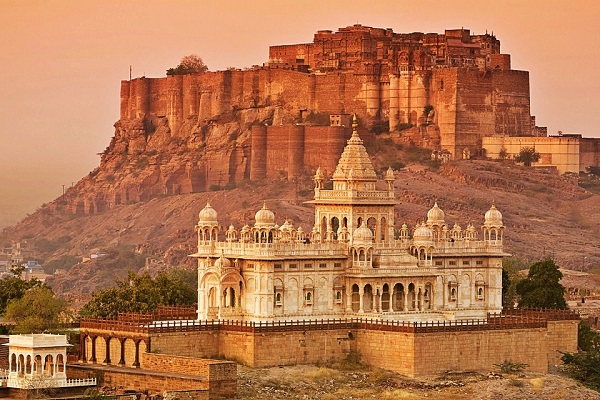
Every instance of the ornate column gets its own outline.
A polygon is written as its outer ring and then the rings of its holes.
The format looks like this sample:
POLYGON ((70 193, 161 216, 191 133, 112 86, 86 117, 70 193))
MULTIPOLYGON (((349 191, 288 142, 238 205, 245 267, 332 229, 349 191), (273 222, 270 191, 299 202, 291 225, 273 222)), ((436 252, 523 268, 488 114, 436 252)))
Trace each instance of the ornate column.
POLYGON ((105 364, 109 364, 111 363, 110 354, 110 345, 111 337, 109 336, 108 335, 105 339, 104 337, 106 345, 105 358, 103 362, 105 364))
POLYGON ((92 346, 91 350, 92 354, 91 355, 90 362, 95 363, 97 362, 96 355, 96 340, 97 336, 93 335, 92 337, 91 335, 91 344, 92 346))
POLYGON ((86 356, 87 351, 86 346, 87 335, 82 333, 80 335, 80 355, 79 353, 80 358, 79 358, 81 362, 85 362, 87 361, 86 356))
POLYGON ((351 285, 349 290, 346 290, 346 313, 351 313, 353 312, 352 307, 352 287, 351 285))
POLYGON ((136 339, 134 340, 135 346, 135 355, 134 364, 133 362, 132 366, 138 368, 140 367, 139 356, 139 346, 142 339, 136 339))
POLYGON ((364 291, 364 287, 359 287, 359 313, 364 313, 363 302, 364 291))
POLYGON ((119 366, 125 366, 125 343, 127 339, 125 338, 119 338, 120 344, 120 359, 118 363, 119 366))

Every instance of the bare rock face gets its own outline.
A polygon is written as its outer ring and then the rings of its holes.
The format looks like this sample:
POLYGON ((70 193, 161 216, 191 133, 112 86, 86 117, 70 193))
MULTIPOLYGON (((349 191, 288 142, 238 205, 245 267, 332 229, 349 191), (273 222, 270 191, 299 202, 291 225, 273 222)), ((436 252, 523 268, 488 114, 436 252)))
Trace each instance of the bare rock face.
POLYGON ((115 133, 109 145, 102 154, 100 167, 92 172, 67 193, 62 202, 56 206, 65 211, 80 215, 87 215, 105 211, 115 206, 149 200, 158 196, 199 192, 221 188, 249 178, 249 149, 247 144, 252 124, 273 118, 274 108, 244 110, 201 123, 193 119, 187 119, 177 132, 172 132, 167 117, 148 114, 141 119, 118 121, 115 125, 115 133))

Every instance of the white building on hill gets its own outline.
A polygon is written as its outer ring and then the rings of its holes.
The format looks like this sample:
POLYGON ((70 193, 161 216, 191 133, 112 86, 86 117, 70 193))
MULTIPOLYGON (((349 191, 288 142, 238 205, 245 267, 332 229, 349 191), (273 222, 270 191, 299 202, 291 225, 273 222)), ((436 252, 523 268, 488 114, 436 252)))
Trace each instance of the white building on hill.
POLYGON ((224 319, 250 321, 266 321, 360 317, 415 321, 438 321, 485 317, 490 312, 500 312, 502 308, 502 260, 504 256, 502 214, 493 206, 487 211, 480 232, 471 223, 464 229, 457 225, 451 227, 446 224, 443 212, 436 203, 428 213, 426 221, 412 229, 405 225, 397 228, 394 221, 394 173, 390 168, 385 175, 386 190, 376 190, 377 177, 362 141, 357 134, 355 121, 353 135, 348 141, 332 178, 333 190, 324 189, 325 178, 320 169, 316 170, 314 191, 315 225, 307 231, 293 225, 287 220, 280 226, 275 223, 275 215, 265 205, 256 213, 254 226, 246 225, 240 229, 230 226, 223 241, 219 241, 217 212, 208 204, 200 213, 196 229, 198 233, 198 270, 199 275, 198 308, 199 319, 224 319))

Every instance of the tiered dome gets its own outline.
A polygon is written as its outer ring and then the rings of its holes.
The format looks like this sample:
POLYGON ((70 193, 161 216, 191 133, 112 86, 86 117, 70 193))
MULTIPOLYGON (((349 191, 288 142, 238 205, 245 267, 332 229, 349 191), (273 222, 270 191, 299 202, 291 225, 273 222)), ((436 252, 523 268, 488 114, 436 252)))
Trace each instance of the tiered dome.
POLYGON ((274 226, 275 224, 274 219, 275 221, 275 214, 266 207, 266 203, 264 203, 262 209, 258 211, 255 215, 255 227, 261 227, 274 226))
POLYGON ((292 230, 293 229, 293 225, 286 219, 284 223, 279 229, 283 232, 288 232, 292 230))
POLYGON ((377 176, 362 141, 358 135, 357 128, 356 116, 354 116, 352 137, 348 141, 341 156, 332 178, 335 181, 345 180, 364 181, 377 181, 377 176))
POLYGON ((502 215, 500 211, 496 209, 495 205, 496 204, 492 203, 491 207, 485 214, 485 219, 484 226, 494 226, 498 227, 503 226, 502 215))
POLYGON ((218 221, 217 219, 218 215, 216 211, 211 206, 208 202, 207 202, 206 206, 200 211, 198 225, 218 225, 218 221))
POLYGON ((428 211, 427 216, 427 225, 444 225, 445 223, 445 215, 442 209, 438 206, 437 202, 435 202, 434 206, 428 211))

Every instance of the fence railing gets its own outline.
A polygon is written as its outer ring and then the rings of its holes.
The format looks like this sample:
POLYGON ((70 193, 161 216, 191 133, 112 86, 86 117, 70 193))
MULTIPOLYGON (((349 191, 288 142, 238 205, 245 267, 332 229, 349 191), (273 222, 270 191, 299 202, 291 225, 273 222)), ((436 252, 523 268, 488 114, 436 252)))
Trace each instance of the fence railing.
POLYGON ((505 311, 501 314, 490 314, 484 319, 474 319, 451 321, 429 321, 423 322, 388 320, 373 318, 319 319, 276 321, 250 321, 228 320, 201 321, 193 320, 155 320, 141 323, 131 321, 108 319, 96 319, 86 318, 81 320, 81 329, 120 331, 146 334, 207 331, 217 331, 215 330, 259 333, 274 332, 349 329, 355 330, 360 329, 416 333, 448 332, 536 328, 545 328, 548 321, 569 320, 576 320, 580 318, 578 313, 568 310, 517 309, 505 311))

